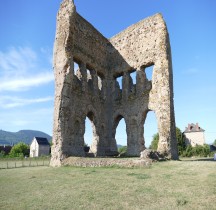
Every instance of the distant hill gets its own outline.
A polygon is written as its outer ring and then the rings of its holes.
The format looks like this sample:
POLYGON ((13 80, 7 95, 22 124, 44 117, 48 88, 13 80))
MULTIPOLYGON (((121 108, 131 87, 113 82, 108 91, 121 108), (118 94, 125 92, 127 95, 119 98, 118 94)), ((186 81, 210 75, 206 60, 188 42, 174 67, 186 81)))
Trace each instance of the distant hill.
POLYGON ((121 145, 117 144, 117 148, 120 148, 125 146, 126 145, 121 145))
POLYGON ((30 144, 34 137, 43 137, 48 139, 49 142, 52 138, 51 136, 45 133, 40 131, 30 130, 21 130, 17 132, 10 132, 2 130, 0 130, 0 145, 4 145, 4 144, 8 145, 12 145, 17 143, 19 142, 23 142, 27 144, 30 144))

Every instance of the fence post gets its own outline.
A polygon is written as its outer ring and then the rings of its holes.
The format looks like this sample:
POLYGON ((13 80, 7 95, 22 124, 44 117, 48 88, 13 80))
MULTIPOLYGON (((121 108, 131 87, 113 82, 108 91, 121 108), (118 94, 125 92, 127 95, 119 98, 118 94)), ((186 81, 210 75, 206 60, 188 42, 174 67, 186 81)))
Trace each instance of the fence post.
POLYGON ((8 161, 7 163, 7 170, 8 168, 8 161))
POLYGON ((15 162, 15 169, 16 167, 16 160, 15 162))

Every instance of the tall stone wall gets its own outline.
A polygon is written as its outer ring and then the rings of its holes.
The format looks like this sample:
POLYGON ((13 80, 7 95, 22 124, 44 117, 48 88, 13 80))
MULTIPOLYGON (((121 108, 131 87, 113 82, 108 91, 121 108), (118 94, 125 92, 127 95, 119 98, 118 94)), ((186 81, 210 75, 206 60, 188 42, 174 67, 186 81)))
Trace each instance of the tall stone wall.
POLYGON ((89 23, 78 14, 72 0, 64 0, 60 8, 57 18, 57 26, 54 53, 55 97, 54 124, 53 133, 53 141, 51 165, 56 166, 61 165, 61 161, 68 156, 86 156, 83 148, 84 144, 85 122, 86 116, 91 120, 93 131, 93 138, 90 150, 96 156, 117 155, 117 147, 115 137, 116 128, 120 120, 124 117, 126 123, 128 155, 135 156, 139 156, 140 152, 145 149, 144 134, 144 124, 147 113, 151 110, 155 112, 157 118, 159 135, 160 137, 158 151, 174 159, 178 159, 177 146, 175 132, 175 125, 173 101, 172 67, 169 40, 167 29, 162 17, 160 13, 143 20, 110 39, 105 38, 89 23), (152 80, 148 80, 144 69, 152 65, 154 66, 152 80), (133 84, 130 74, 136 71, 136 84, 133 84), (122 75, 122 88, 118 85, 117 78, 122 75), (79 67, 76 70, 74 63, 77 63, 79 67))

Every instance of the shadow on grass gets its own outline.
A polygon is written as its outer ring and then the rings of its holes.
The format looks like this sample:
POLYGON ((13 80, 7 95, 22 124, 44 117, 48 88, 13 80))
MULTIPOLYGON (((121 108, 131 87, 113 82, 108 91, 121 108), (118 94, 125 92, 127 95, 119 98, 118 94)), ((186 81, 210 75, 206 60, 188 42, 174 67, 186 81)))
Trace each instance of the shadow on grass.
POLYGON ((215 158, 191 158, 189 159, 180 159, 180 161, 215 161, 216 162, 214 159, 215 158))

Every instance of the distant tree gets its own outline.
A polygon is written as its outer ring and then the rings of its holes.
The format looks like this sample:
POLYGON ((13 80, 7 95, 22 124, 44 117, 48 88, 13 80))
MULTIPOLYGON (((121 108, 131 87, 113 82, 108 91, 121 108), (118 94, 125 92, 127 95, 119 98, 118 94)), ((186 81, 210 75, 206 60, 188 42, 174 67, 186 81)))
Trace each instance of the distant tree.
POLYGON ((158 146, 159 138, 159 134, 157 133, 153 135, 153 139, 149 148, 153 150, 157 150, 158 146))
POLYGON ((183 135, 181 130, 177 127, 176 128, 176 136, 178 148, 179 155, 182 155, 183 152, 186 148, 185 140, 184 139, 184 135, 183 135))
POLYGON ((216 138, 213 143, 213 145, 216 145, 216 138))
MULTIPOLYGON (((190 157, 195 156, 206 157, 210 155, 210 149, 209 145, 206 144, 202 145, 197 145, 194 147, 193 147, 190 145, 186 146, 184 139, 184 137, 181 131, 177 126, 176 128, 176 136, 178 148, 179 155, 185 157, 190 157)), ((153 138, 150 147, 150 149, 155 150, 157 150, 159 139, 159 134, 157 133, 153 135, 153 138)), ((215 144, 216 146, 216 139, 213 144, 215 144)))
POLYGON ((49 142, 50 146, 54 145, 53 144, 52 140, 51 138, 49 142))
POLYGON ((0 154, 0 158, 5 156, 5 151, 1 151, 0 154))
MULTIPOLYGON (((181 155, 183 151, 184 151, 186 147, 183 136, 181 131, 177 126, 176 128, 176 133, 177 143, 178 147, 179 155, 181 155)), ((157 150, 159 139, 159 134, 157 133, 153 135, 153 139, 150 146, 150 149, 155 150, 157 150)))
POLYGON ((118 150, 119 154, 121 155, 125 155, 127 151, 127 146, 121 146, 123 147, 119 147, 118 150))
POLYGON ((13 146, 9 154, 10 157, 23 157, 27 155, 29 155, 29 146, 26 144, 22 142, 19 143, 13 146))

